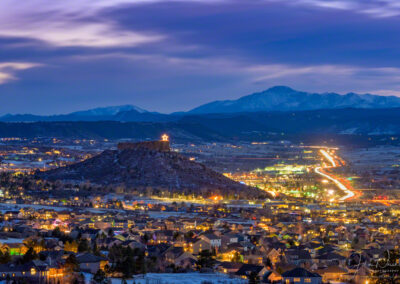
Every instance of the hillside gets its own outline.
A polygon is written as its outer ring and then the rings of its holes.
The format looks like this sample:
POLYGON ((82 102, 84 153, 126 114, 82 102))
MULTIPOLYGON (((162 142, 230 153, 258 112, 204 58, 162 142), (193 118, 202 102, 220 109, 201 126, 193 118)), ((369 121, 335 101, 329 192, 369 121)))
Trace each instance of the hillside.
POLYGON ((50 138, 55 137, 63 139, 119 139, 128 138, 140 140, 153 139, 160 137, 161 134, 167 132, 176 140, 183 141, 196 141, 205 140, 220 141, 222 138, 218 134, 199 124, 173 123, 139 122, 133 122, 99 121, 90 122, 84 121, 76 122, 56 122, 8 123, 0 122, 0 137, 18 137, 25 138, 46 137, 50 138))
POLYGON ((37 177, 51 181, 59 180, 63 181, 84 182, 89 181, 90 183, 107 186, 121 186, 127 189, 128 192, 135 190, 143 191, 150 187, 154 190, 158 189, 173 192, 184 192, 188 194, 198 194, 207 197, 217 194, 225 196, 237 196, 243 198, 257 197, 261 195, 265 197, 265 193, 255 188, 251 188, 231 180, 201 164, 191 161, 187 158, 174 152, 163 152, 141 148, 140 149, 108 150, 94 157, 79 163, 45 172, 37 173, 37 177))
POLYGON ((75 138, 80 139, 121 139, 125 138, 141 140, 156 139, 163 133, 168 132, 173 139, 173 143, 209 141, 243 141, 285 139, 290 139, 294 136, 304 139, 311 135, 317 136, 328 135, 349 137, 351 135, 361 137, 387 135, 400 135, 400 108, 391 108, 389 109, 351 109, 321 110, 286 112, 261 112, 214 114, 188 115, 183 116, 174 122, 126 122, 108 121, 82 122, 46 122, 24 123, 0 123, 0 137, 19 137, 24 138, 45 137, 65 139, 75 138))
POLYGON ((178 123, 189 124, 198 124, 209 129, 216 132, 222 136, 242 136, 246 133, 259 133, 268 132, 300 135, 319 134, 352 135, 400 135, 400 108, 382 109, 355 109, 349 108, 334 110, 330 109, 305 111, 267 112, 260 112, 216 114, 209 114, 186 116, 181 119, 178 123))

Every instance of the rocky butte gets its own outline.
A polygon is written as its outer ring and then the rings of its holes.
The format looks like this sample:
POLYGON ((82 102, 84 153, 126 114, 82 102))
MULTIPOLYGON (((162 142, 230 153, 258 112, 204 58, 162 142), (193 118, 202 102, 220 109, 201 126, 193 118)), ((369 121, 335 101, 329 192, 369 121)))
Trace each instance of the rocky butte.
POLYGON ((159 141, 148 141, 133 143, 129 142, 123 143, 119 143, 117 147, 119 151, 128 150, 136 150, 141 149, 153 151, 165 152, 169 152, 170 150, 170 146, 169 137, 165 134, 161 136, 163 138, 159 141))
POLYGON ((251 198, 266 197, 266 193, 256 188, 252 188, 232 180, 208 168, 203 164, 195 162, 180 154, 170 150, 170 144, 166 135, 159 141, 148 141, 136 143, 120 143, 116 150, 106 150, 98 155, 81 162, 44 172, 38 172, 37 177, 45 180, 80 183, 87 182, 97 185, 121 189, 126 193, 142 193, 151 191, 152 194, 163 193, 181 193, 199 196, 208 197, 216 194, 231 198, 251 198))

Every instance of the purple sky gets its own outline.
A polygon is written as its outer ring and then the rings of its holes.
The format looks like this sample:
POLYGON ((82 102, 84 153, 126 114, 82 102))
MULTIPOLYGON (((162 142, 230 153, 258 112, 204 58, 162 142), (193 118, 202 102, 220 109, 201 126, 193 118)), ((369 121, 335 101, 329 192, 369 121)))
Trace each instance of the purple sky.
POLYGON ((67 1, 49 0, 31 0, 27 1, 1 0, 0 5, 0 114, 13 113, 55 114, 101 106, 131 104, 153 111, 168 112, 187 110, 213 100, 232 99, 276 85, 285 85, 304 91, 347 93, 351 92, 400 95, 400 2, 396 0, 186 0, 179 1, 158 0, 71 0, 67 1))

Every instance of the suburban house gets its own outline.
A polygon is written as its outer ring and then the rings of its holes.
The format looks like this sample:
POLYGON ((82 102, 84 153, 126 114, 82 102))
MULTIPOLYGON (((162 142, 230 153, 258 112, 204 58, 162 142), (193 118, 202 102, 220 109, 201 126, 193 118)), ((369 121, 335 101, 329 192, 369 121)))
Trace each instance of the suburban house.
POLYGON ((89 253, 85 253, 83 254, 78 254, 76 257, 78 263, 81 270, 93 273, 95 273, 100 269, 104 269, 105 265, 109 264, 108 263, 108 260, 106 258, 89 253))
POLYGON ((298 267, 291 270, 282 273, 282 283, 287 284, 305 284, 309 283, 314 284, 322 284, 322 278, 319 274, 315 273, 313 273, 303 268, 298 267))

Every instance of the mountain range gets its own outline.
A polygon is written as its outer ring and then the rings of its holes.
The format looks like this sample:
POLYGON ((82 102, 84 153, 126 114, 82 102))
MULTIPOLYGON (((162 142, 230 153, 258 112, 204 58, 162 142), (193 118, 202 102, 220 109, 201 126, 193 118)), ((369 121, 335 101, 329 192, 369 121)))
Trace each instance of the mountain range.
POLYGON ((99 139, 134 139, 138 140, 157 139, 166 132, 172 137, 174 142, 215 141, 225 142, 238 141, 290 140, 308 143, 317 143, 328 141, 335 143, 348 143, 351 139, 355 144, 366 143, 395 143, 400 140, 394 136, 400 136, 400 98, 369 95, 349 94, 345 95, 331 94, 314 94, 295 91, 287 87, 274 87, 263 92, 247 96, 235 101, 225 102, 215 102, 183 113, 163 114, 144 110, 130 105, 96 109, 52 116, 16 115, 7 115, 0 118, 0 137, 15 137, 26 138, 43 137, 99 139), (264 104, 256 104, 260 101, 269 101, 264 104))
POLYGON ((322 93, 322 94, 297 91, 285 86, 275 86, 267 90, 242 97, 236 100, 232 100, 216 101, 205 104, 194 109, 189 112, 194 114, 215 113, 228 113, 251 112, 276 111, 296 111, 305 110, 328 109, 359 108, 383 108, 400 107, 400 98, 393 96, 383 96, 367 94, 362 95, 354 93, 349 93, 345 95, 341 95, 334 93, 322 93))
POLYGON ((214 101, 195 108, 187 112, 183 112, 168 114, 163 114, 156 112, 151 112, 132 105, 127 105, 106 107, 74 112, 68 114, 44 116, 28 114, 8 114, 0 117, 0 121, 7 122, 26 122, 49 121, 118 121, 127 122, 131 121, 140 122, 166 122, 177 121, 184 116, 196 114, 227 113, 267 112, 276 111, 300 111, 324 109, 343 109, 347 108, 366 109, 374 109, 393 108, 400 107, 400 97, 350 93, 343 95, 335 93, 310 93, 295 90, 285 86, 275 86, 264 91, 245 96, 235 100, 214 101))
POLYGON ((0 116, 0 121, 7 122, 26 122, 51 121, 55 122, 62 121, 169 121, 168 115, 147 111, 136 106, 130 105, 123 105, 119 106, 114 106, 97 108, 74 112, 68 114, 52 115, 47 116, 27 114, 7 114, 1 117, 0 116))

